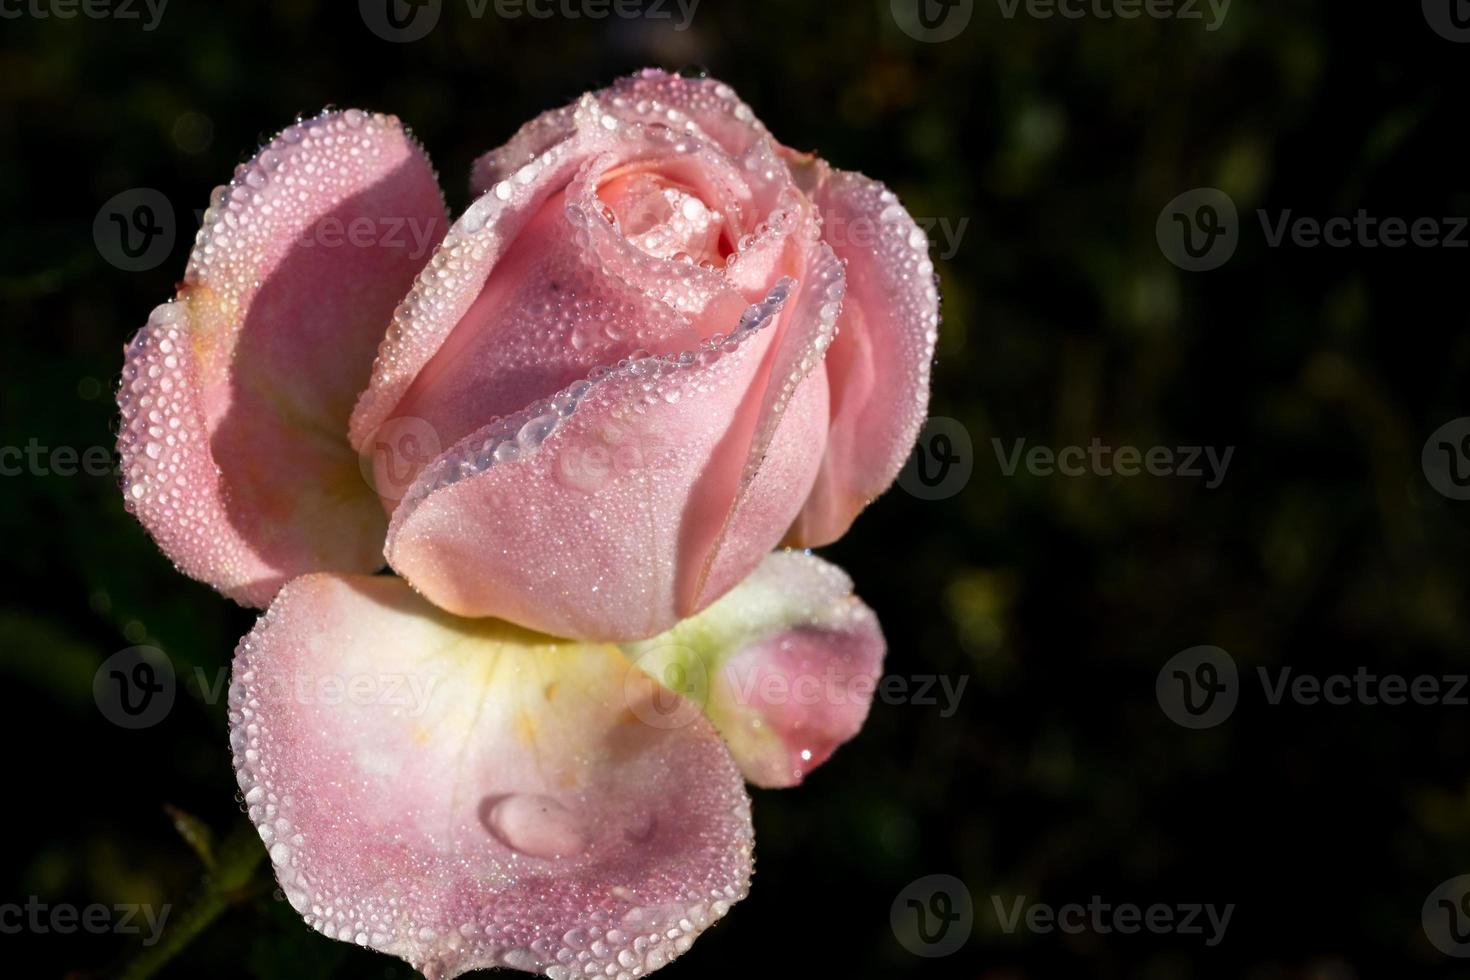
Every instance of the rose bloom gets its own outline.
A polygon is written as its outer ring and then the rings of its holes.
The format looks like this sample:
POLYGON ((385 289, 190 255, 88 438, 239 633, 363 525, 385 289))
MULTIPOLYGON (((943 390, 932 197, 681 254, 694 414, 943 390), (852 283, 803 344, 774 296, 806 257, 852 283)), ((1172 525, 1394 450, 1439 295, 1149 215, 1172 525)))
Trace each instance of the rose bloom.
POLYGON ((746 892, 752 867, 750 805, 743 785, 792 786, 862 726, 885 649, 876 620, 839 569, 799 549, 833 542, 898 473, 925 414, 939 303, 925 235, 883 185, 778 144, 726 84, 647 71, 537 118, 473 166, 474 203, 450 226, 429 160, 395 118, 348 109, 291 125, 214 193, 180 288, 129 344, 119 397, 126 504, 181 570, 245 604, 268 608, 237 651, 230 693, 231 739, 240 786, 288 901, 319 932, 398 955, 433 978, 499 965, 563 976, 638 976, 669 961, 746 892), (762 698, 762 690, 810 690, 822 696, 762 698))

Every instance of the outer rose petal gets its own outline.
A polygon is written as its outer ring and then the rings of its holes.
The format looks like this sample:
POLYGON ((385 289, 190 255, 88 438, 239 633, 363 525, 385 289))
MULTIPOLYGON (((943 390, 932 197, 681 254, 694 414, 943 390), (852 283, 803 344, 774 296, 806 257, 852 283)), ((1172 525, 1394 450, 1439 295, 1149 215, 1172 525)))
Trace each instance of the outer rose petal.
MULTIPOLYGON (((793 397, 778 421, 764 416, 761 396, 771 369, 775 323, 794 284, 785 279, 763 304, 752 306, 726 338, 683 354, 629 361, 595 380, 576 383, 555 396, 467 437, 427 468, 392 517, 387 550, 391 565, 436 604, 460 615, 493 616, 557 635, 596 640, 635 640, 654 635, 702 608, 754 568, 794 517, 815 473, 826 428, 825 388, 818 382, 813 395, 793 397), (767 469, 787 481, 747 507, 739 506, 741 490, 767 469), (755 470, 748 465, 748 449, 763 421, 777 430, 755 470)), ((784 330, 805 332, 806 328, 790 322, 784 330)))
POLYGON ((496 965, 538 971, 555 978, 641 974, 667 963, 746 892, 752 868, 750 805, 731 757, 707 722, 672 728, 655 724, 673 695, 648 682, 613 646, 590 647, 529 633, 497 621, 455 619, 416 597, 402 581, 391 577, 312 575, 289 583, 238 650, 230 692, 232 741, 240 785, 288 900, 317 931, 399 956, 433 979, 496 965))
POLYGON ((797 546, 820 546, 840 538, 863 507, 891 484, 912 448, 927 411, 930 370, 938 326, 938 296, 927 238, 889 189, 859 174, 806 165, 807 157, 787 155, 799 184, 814 178, 821 181, 813 193, 824 220, 824 237, 847 265, 848 288, 835 339, 825 357, 833 417, 824 461, 809 501, 787 539, 797 546))
POLYGON ((119 444, 126 504, 180 568, 245 604, 264 605, 284 581, 306 570, 377 568, 385 518, 346 438, 346 422, 390 314, 447 224, 433 170, 395 118, 349 110, 299 123, 287 129, 214 193, 176 300, 157 308, 130 345, 118 398, 123 416, 119 444))
MULTIPOLYGON (((743 582, 703 612, 655 638, 623 647, 638 667, 702 707, 724 737, 747 781, 766 788, 794 786, 862 728, 878 679, 886 646, 874 613, 852 594, 852 583, 842 570, 807 553, 775 552, 743 582)), ((670 720, 688 720, 692 713, 683 703, 670 707, 670 720)))
MULTIPOLYGON (((728 153, 738 157, 759 140, 767 138, 766 131, 749 106, 740 100, 730 86, 711 78, 691 79, 650 68, 619 80, 592 95, 604 111, 631 121, 648 122, 689 131, 718 144, 728 153)), ((573 132, 572 105, 543 113, 523 126, 505 145, 481 156, 472 166, 471 187, 476 194, 481 194, 573 132)))
MULTIPOLYGON (((432 429, 441 447, 451 445, 494 417, 515 412, 601 366, 644 348, 660 355, 687 350, 708 333, 724 329, 746 304, 759 301, 782 274, 801 275, 800 255, 790 256, 809 217, 803 212, 767 139, 746 158, 728 158, 686 117, 689 135, 681 137, 665 114, 652 121, 614 113, 604 92, 538 118, 475 167, 479 198, 458 221, 395 315, 351 422, 352 445, 365 451, 378 433, 410 425, 432 429), (597 177, 642 167, 666 171, 696 191, 727 220, 727 232, 747 245, 730 262, 731 276, 643 254, 600 220, 601 203, 594 194, 597 177), (752 283, 743 271, 749 267, 767 273, 752 283), (572 213, 594 218, 573 227, 572 213)), ((716 99, 730 115, 740 103, 716 99)), ((406 484, 384 502, 392 510, 406 484)))
POLYGON ((645 73, 538 119, 476 167, 485 193, 455 226, 396 317, 353 418, 353 441, 360 449, 398 428, 429 434, 409 447, 435 449, 396 467, 387 553, 390 563, 432 602, 463 616, 493 616, 550 633, 590 640, 634 640, 653 635, 705 607, 749 573, 790 528, 810 494, 827 438, 831 398, 821 360, 833 337, 844 291, 842 262, 821 239, 816 207, 795 187, 774 143, 726 85, 645 73), (736 323, 781 292, 770 330, 739 330, 736 323), (708 228, 713 214, 722 248, 687 232, 708 228), (625 363, 651 351, 657 358, 632 369, 625 363))

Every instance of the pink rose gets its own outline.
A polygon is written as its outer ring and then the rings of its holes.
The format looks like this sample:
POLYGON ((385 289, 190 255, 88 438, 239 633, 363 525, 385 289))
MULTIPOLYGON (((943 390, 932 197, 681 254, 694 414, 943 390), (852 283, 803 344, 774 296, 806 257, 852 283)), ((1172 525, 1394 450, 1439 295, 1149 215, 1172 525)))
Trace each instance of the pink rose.
POLYGON ((662 965, 746 891, 751 859, 749 804, 741 781, 790 786, 855 733, 866 715, 884 650, 876 621, 839 570, 811 556, 772 548, 830 543, 897 474, 925 413, 938 303, 925 235, 882 185, 778 145, 725 84, 647 71, 536 119, 473 167, 477 200, 449 227, 433 169, 395 118, 349 110, 292 125, 214 193, 180 290, 131 341, 119 394, 125 501, 180 569, 243 603, 271 607, 239 647, 231 691, 231 733, 240 784, 288 899, 317 930, 400 955, 433 977, 499 964, 569 977, 616 963, 635 974, 662 965), (369 575, 386 561, 401 578, 369 575))

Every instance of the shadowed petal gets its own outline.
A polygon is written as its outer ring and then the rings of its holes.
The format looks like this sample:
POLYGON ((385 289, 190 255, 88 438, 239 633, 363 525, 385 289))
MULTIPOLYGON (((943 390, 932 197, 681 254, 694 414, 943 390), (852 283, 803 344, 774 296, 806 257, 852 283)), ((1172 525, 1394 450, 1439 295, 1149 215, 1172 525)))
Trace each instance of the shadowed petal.
POLYGON ((795 285, 788 278, 731 324, 731 331, 683 354, 627 360, 464 439, 425 469, 393 515, 386 551, 391 565, 437 605, 462 615, 490 615, 560 636, 602 640, 634 640, 654 635, 718 597, 705 585, 717 558, 726 589, 758 564, 801 505, 816 469, 826 424, 824 403, 796 398, 760 463, 788 481, 749 509, 749 523, 731 530, 729 523, 762 409, 776 323, 795 285))
POLYGON ((394 118, 351 110, 329 114, 289 127, 213 195, 177 298, 158 308, 130 344, 118 398, 123 417, 119 441, 126 504, 180 569, 245 604, 264 605, 284 581, 302 572, 321 569, 368 570, 377 567, 385 519, 346 436, 347 420, 391 313, 447 226, 442 201, 429 161, 394 118))
POLYGON ((389 577, 313 575, 290 582, 238 648, 230 693, 232 741, 240 787, 289 901, 317 931, 399 956, 432 978, 449 978, 479 967, 508 966, 560 978, 641 974, 667 963, 745 893, 753 864, 749 804, 734 763, 712 727, 702 720, 675 728, 648 723, 678 698, 647 680, 615 647, 583 645, 531 633, 498 621, 456 619, 421 600, 400 580, 389 577))
POLYGON ((771 554, 755 572, 709 608, 657 637, 623 647, 639 668, 688 698, 669 710, 670 723, 691 717, 687 704, 700 704, 724 737, 747 780, 764 788, 794 786, 862 728, 877 684, 886 646, 874 613, 852 594, 852 582, 840 568, 804 552, 784 551, 771 554))
POLYGON ((821 180, 813 194, 824 220, 823 236, 846 265, 847 292, 838 321, 838 332, 826 355, 832 423, 822 468, 810 498, 787 539, 790 544, 819 547, 840 537, 863 508, 891 484, 912 448, 927 411, 930 369, 937 334, 938 296, 926 237, 889 189, 859 174, 803 165, 805 157, 790 154, 788 161, 798 172, 798 180, 821 180))

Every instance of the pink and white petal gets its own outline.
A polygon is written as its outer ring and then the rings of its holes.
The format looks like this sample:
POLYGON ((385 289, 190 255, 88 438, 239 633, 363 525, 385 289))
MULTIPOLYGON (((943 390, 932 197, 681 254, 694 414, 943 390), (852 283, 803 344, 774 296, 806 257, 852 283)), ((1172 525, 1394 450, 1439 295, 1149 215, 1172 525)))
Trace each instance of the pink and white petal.
MULTIPOLYGON (((723 735, 747 781, 766 788, 794 786, 862 728, 880 675, 886 645, 874 613, 852 594, 852 582, 842 570, 805 552, 773 552, 748 578, 707 609, 656 638, 623 646, 638 667, 698 704, 723 735)), ((688 718, 669 709, 667 718, 688 718)))
POLYGON ((787 541, 800 546, 821 546, 841 537, 858 513, 892 483, 912 448, 927 411, 930 373, 939 320, 939 300, 927 237, 891 192, 879 183, 853 172, 833 171, 814 196, 824 220, 824 235, 845 264, 848 285, 835 338, 825 357, 831 397, 832 424, 821 472, 811 496, 787 541))
POLYGON ((129 345, 118 399, 123 418, 118 440, 126 504, 180 569, 245 604, 264 605, 285 580, 306 571, 375 569, 386 521, 346 439, 346 424, 357 392, 365 383, 384 324, 447 224, 436 178, 423 152, 393 117, 350 111, 329 113, 289 127, 238 170, 231 185, 215 190, 176 299, 158 308, 129 345))
MULTIPOLYGON (((386 554, 394 568, 435 604, 462 615, 493 616, 556 635, 599 640, 634 640, 654 635, 716 598, 701 586, 735 498, 761 409, 758 396, 769 368, 774 323, 795 283, 783 279, 762 304, 751 305, 726 336, 713 337, 692 352, 627 360, 466 438, 425 469, 392 518, 386 554)), ((732 534, 727 561, 740 577, 755 567, 777 539, 732 534)), ((772 489, 792 516, 802 504, 816 467, 809 446, 794 438, 781 443, 782 454, 806 455, 807 481, 772 489)), ((783 459, 771 463, 779 472, 804 465, 783 459)))
MULTIPOLYGON (((706 198, 733 212, 749 208, 750 194, 737 170, 695 139, 615 119, 588 96, 574 107, 571 134, 496 184, 461 218, 398 311, 352 419, 352 443, 363 451, 389 423, 427 425, 445 447, 468 435, 487 420, 512 413, 583 376, 591 369, 644 349, 661 354, 689 350, 704 336, 728 324, 749 303, 716 272, 641 251, 621 236, 596 193, 599 179, 628 167, 654 163, 671 175, 699 184, 706 198)), ((401 493, 384 502, 390 511, 401 493)))
POLYGON ((749 106, 740 99, 729 85, 712 78, 687 78, 651 68, 620 79, 597 94, 601 102, 612 112, 625 119, 662 125, 691 132, 714 142, 733 157, 741 157, 756 143, 770 140, 768 132, 749 106))
POLYGON ((371 371, 371 378, 352 413, 349 438, 358 451, 365 451, 381 428, 394 416, 410 417, 396 410, 418 376, 429 366, 474 306, 488 307, 506 298, 499 293, 514 293, 516 272, 535 259, 531 248, 510 248, 540 215, 551 221, 560 208, 551 203, 590 157, 613 146, 614 135, 599 123, 605 116, 592 98, 585 97, 571 109, 576 118, 571 135, 552 144, 487 189, 454 224, 400 306, 394 311, 371 371), (496 296, 487 296, 487 281, 507 257, 510 261, 496 296))
POLYGON ((676 696, 647 681, 616 648, 556 640, 491 620, 461 620, 432 607, 394 577, 317 575, 290 582, 238 649, 230 691, 231 740, 240 787, 288 901, 318 932, 397 955, 434 980, 447 980, 474 969, 503 966, 561 978, 642 974, 666 964, 748 891, 753 845, 749 803, 736 766, 714 729, 701 718, 677 727, 657 724, 676 696))
POLYGON ((691 611, 706 606, 740 581, 750 572, 749 556, 753 548, 762 556, 781 538, 800 512, 790 509, 791 488, 812 488, 823 458, 830 424, 830 394, 826 374, 821 369, 824 353, 831 344, 845 289, 843 265, 824 243, 807 256, 798 292, 782 319, 762 376, 750 396, 759 406, 738 484, 727 495, 731 502, 722 529, 708 550, 708 563, 700 579, 691 611), (786 522, 780 531, 772 524, 786 522))
POLYGON ((472 163, 470 181, 471 191, 477 198, 488 191, 499 181, 512 179, 519 169, 543 156, 548 150, 572 136, 576 127, 575 114, 581 99, 558 108, 544 112, 522 125, 505 144, 480 156, 472 163))

